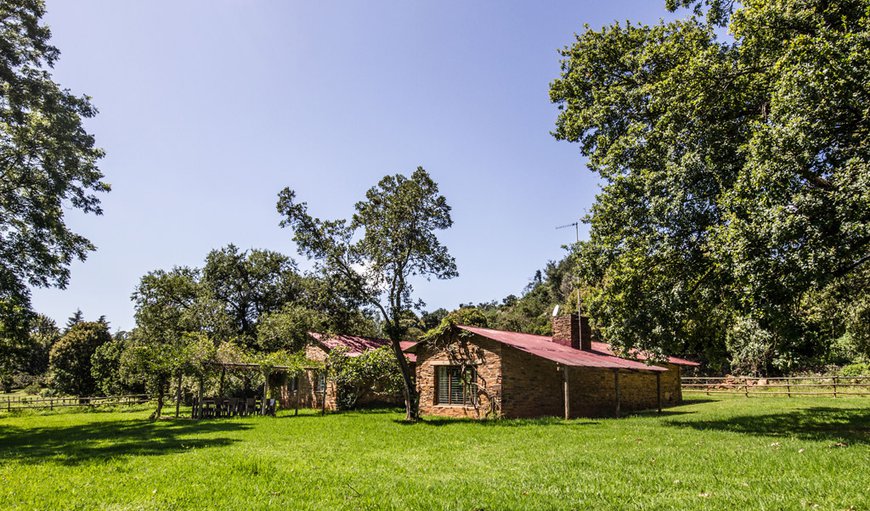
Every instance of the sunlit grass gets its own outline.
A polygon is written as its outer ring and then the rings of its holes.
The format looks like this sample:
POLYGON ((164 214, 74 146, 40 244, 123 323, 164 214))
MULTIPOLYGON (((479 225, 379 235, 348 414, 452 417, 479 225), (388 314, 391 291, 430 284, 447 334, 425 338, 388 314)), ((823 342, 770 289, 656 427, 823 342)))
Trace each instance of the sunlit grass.
POLYGON ((620 419, 562 421, 557 419, 478 422, 434 418, 415 425, 404 424, 398 411, 381 411, 320 415, 312 411, 269 418, 254 417, 196 422, 189 420, 147 422, 148 409, 48 413, 0 414, 0 506, 4 509, 691 509, 867 509, 870 504, 870 399, 807 398, 803 399, 755 398, 700 401, 664 411, 620 419))

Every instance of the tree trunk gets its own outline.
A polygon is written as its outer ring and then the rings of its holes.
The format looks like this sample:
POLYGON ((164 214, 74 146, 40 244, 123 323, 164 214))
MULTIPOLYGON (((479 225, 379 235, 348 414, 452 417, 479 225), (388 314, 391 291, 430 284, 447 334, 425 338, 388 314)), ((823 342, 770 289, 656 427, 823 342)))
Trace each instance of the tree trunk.
POLYGON ((176 398, 175 417, 177 419, 179 418, 181 398, 182 394, 182 374, 180 370, 177 376, 176 398))
POLYGON ((160 418, 164 404, 165 385, 168 379, 161 379, 158 384, 157 408, 150 417, 150 420, 156 420, 160 418))
POLYGON ((411 374, 410 367, 406 358, 401 348, 399 340, 393 338, 391 341, 394 352, 397 358, 402 375, 404 384, 403 391, 404 396, 407 421, 416 421, 419 419, 418 398, 413 376, 411 374))

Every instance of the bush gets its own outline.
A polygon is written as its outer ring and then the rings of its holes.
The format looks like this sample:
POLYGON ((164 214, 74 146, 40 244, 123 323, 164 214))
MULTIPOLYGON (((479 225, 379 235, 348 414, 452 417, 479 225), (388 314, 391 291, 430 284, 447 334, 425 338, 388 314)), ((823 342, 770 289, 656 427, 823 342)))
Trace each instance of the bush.
POLYGON ((855 363, 844 366, 840 369, 840 374, 844 376, 866 376, 870 375, 870 364, 866 363, 855 363))
POLYGON ((337 391, 337 404, 340 409, 351 409, 355 407, 360 399, 371 393, 383 396, 395 396, 402 391, 403 382, 399 366, 390 345, 376 349, 367 351, 358 356, 347 356, 345 348, 339 347, 332 350, 329 355, 328 362, 331 379, 335 382, 337 391))

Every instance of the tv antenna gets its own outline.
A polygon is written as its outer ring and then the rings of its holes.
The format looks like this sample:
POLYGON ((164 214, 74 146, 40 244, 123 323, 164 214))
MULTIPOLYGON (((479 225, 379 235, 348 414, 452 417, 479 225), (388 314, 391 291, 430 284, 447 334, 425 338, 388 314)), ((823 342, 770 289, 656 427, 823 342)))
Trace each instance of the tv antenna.
MULTIPOLYGON (((575 227, 576 242, 579 243, 579 221, 575 221, 575 222, 568 224, 557 226, 556 229, 557 230, 573 227, 575 227)), ((580 285, 580 281, 579 276, 575 276, 576 281, 577 285, 577 310, 578 318, 580 315, 580 304, 581 300, 580 285)), ((559 311, 559 306, 557 305, 553 311, 553 317, 557 316, 559 311)))
POLYGON ((557 230, 573 227, 575 227, 575 231, 576 241, 579 242, 579 222, 573 222, 573 223, 557 226, 556 229, 557 230))

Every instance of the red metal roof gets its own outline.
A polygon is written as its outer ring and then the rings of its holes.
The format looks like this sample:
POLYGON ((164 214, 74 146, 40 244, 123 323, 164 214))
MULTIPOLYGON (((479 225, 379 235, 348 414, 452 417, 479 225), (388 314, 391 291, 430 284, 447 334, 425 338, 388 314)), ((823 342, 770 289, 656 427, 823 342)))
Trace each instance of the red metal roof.
POLYGON ((614 356, 607 345, 603 343, 594 343, 592 351, 585 351, 566 346, 553 342, 552 337, 521 333, 503 331, 477 327, 457 325, 457 327, 469 332, 494 340, 539 357, 568 366, 583 367, 594 367, 616 369, 627 369, 658 372, 665 372, 664 368, 614 356), (601 346, 607 347, 606 352, 601 346))
MULTIPOLYGON (((328 350, 331 350, 341 345, 348 348, 347 356, 358 356, 367 351, 390 345, 390 341, 385 339, 361 336, 356 336, 341 334, 328 336, 324 334, 316 332, 308 332, 308 335, 318 342, 328 350)), ((400 345, 403 351, 416 343, 409 341, 400 341, 400 345)), ((416 355, 408 353, 407 356, 410 362, 416 362, 416 355)))

